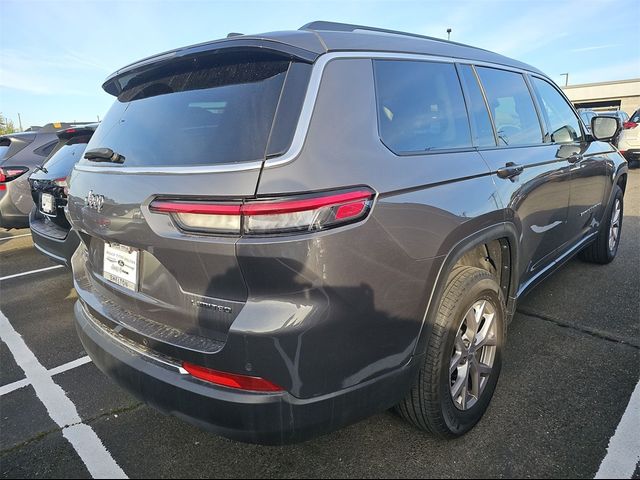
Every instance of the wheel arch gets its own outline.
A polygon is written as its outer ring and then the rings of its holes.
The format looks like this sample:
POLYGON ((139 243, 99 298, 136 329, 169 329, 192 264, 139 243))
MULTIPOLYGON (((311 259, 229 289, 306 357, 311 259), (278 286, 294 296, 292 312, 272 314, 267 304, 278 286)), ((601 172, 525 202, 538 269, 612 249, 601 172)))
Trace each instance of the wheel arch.
POLYGON ((429 299, 426 308, 419 337, 414 351, 415 355, 425 354, 428 339, 432 329, 441 299, 451 273, 457 265, 469 265, 469 254, 486 246, 497 243, 500 247, 502 261, 496 269, 499 284, 503 292, 506 305, 508 323, 515 313, 516 294, 519 282, 519 277, 516 266, 518 265, 518 236, 516 226, 508 221, 490 226, 460 240, 446 255, 441 265, 435 282, 431 290, 429 299))

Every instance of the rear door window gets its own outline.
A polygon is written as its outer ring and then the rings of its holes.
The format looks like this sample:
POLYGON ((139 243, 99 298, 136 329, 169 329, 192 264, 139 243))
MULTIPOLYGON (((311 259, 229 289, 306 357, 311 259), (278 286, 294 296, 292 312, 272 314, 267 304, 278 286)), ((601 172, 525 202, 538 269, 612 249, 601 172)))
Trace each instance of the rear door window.
POLYGON ((399 154, 425 152, 436 150, 472 147, 471 133, 462 92, 454 64, 417 61, 375 60, 374 64, 380 136, 385 145, 393 152, 399 154))
POLYGON ((582 132, 580 127, 578 118, 571 107, 558 91, 549 82, 533 76, 532 81, 547 126, 550 131, 545 134, 552 143, 563 143, 579 141, 582 137, 582 132))
POLYGON ((507 146, 539 144, 543 142, 541 127, 532 98, 524 78, 520 73, 484 67, 475 67, 483 86, 494 121, 500 145, 507 146))
POLYGON ((464 86, 467 97, 467 104, 473 129, 474 145, 482 147, 488 147, 496 145, 493 129, 484 98, 473 69, 470 65, 460 65, 461 80, 464 86))
MULTIPOLYGON (((220 54, 214 59, 197 59, 130 81, 107 114, 87 148, 108 147, 125 157, 124 166, 174 166, 207 165, 264 160, 268 140, 284 81, 290 62, 277 58, 255 58, 231 59, 220 54)), ((82 160, 82 164, 109 165, 82 160)))

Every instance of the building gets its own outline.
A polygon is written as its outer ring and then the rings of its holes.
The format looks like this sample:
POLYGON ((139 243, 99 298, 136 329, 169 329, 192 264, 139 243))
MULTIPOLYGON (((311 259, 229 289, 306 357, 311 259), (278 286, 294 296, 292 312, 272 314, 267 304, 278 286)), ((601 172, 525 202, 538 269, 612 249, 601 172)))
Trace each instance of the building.
POLYGON ((640 107, 640 78, 635 79, 595 83, 574 85, 569 85, 562 88, 566 95, 574 104, 578 108, 586 108, 594 110, 622 110, 631 115, 636 110, 640 107))

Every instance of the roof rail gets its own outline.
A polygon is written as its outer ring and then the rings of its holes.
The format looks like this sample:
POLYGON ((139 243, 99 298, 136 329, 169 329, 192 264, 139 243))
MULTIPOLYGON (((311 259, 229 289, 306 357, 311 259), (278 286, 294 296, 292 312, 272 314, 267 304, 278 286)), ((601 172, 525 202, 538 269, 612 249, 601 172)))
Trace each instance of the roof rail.
POLYGON ((386 29, 367 26, 325 21, 313 21, 301 27, 299 30, 322 30, 329 31, 354 32, 360 30, 411 37, 454 44, 463 45, 459 43, 434 37, 400 31, 386 29))

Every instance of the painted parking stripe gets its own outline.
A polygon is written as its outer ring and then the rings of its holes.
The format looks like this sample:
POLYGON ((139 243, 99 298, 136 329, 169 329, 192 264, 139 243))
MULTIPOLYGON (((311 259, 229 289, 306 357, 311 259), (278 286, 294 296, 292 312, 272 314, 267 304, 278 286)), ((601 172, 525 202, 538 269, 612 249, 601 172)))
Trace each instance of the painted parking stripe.
POLYGON ((0 238, 0 241, 10 240, 24 237, 31 236, 30 232, 29 234, 24 234, 12 236, 0 238))
POLYGON ((61 268, 65 268, 64 267, 63 265, 56 265, 54 266, 48 267, 40 269, 24 272, 3 277, 0 277, 0 281, 2 281, 20 277, 34 274, 48 271, 61 268))
POLYGON ((25 387, 31 384, 30 383, 27 379, 21 379, 23 380, 16 381, 9 384, 4 385, 0 387, 0 396, 2 396, 24 387, 25 387))
POLYGON ((90 356, 85 356, 67 363, 49 370, 49 375, 54 376, 63 373, 67 371, 81 366, 91 362, 90 356))
MULTIPOLYGON (((81 366, 91 362, 90 357, 86 356, 67 363, 49 370, 49 375, 54 376, 63 373, 67 371, 81 366)), ((23 380, 16 381, 6 385, 0 386, 0 396, 2 396, 24 387, 30 384, 27 379, 21 379, 23 380)))
POLYGON ((35 356, 29 349, 23 339, 14 329, 4 314, 0 311, 0 337, 6 344, 13 356, 17 364, 24 372, 27 380, 33 387, 39 400, 43 403, 49 415, 56 424, 61 427, 63 436, 69 441, 84 463, 93 478, 127 478, 123 471, 114 460, 90 426, 83 424, 75 406, 67 396, 62 388, 53 381, 50 373, 40 364, 35 356))
POLYGON ((636 386, 632 394, 627 407, 613 436, 610 440, 606 455, 602 462, 598 471, 595 477, 596 479, 613 478, 630 479, 632 476, 640 459, 640 435, 638 435, 638 425, 640 425, 640 381, 636 386))

